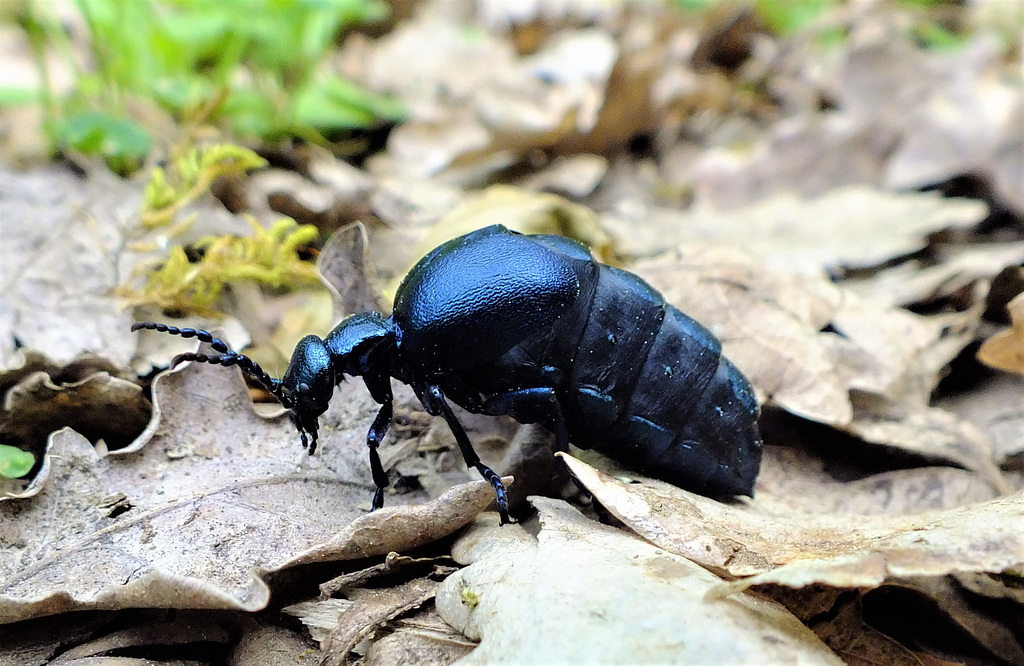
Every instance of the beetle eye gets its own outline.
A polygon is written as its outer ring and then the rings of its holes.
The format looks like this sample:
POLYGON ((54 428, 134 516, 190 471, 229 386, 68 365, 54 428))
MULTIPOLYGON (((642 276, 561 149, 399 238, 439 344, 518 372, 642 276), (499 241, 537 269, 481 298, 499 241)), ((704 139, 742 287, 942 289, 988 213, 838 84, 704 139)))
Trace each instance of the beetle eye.
POLYGON ((298 389, 299 392, 308 392, 310 391, 310 387, 308 383, 303 382, 299 384, 298 389))

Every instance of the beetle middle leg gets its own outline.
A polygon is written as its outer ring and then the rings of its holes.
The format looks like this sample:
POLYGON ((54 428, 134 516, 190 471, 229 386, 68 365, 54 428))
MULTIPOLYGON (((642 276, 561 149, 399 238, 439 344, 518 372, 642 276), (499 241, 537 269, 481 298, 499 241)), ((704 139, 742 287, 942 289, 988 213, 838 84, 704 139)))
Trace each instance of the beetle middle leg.
POLYGON ((511 391, 495 395, 484 401, 479 410, 481 414, 494 415, 508 415, 521 423, 541 423, 551 428, 555 435, 556 451, 568 452, 569 437, 563 414, 555 390, 550 387, 536 387, 511 391))
POLYGON ((507 492, 500 476, 483 463, 473 448, 467 434, 448 403, 439 387, 435 385, 413 386, 428 413, 434 416, 440 415, 444 417, 458 444, 467 466, 476 468, 483 478, 488 481, 494 490, 501 525, 512 523, 508 513, 508 503, 507 492))

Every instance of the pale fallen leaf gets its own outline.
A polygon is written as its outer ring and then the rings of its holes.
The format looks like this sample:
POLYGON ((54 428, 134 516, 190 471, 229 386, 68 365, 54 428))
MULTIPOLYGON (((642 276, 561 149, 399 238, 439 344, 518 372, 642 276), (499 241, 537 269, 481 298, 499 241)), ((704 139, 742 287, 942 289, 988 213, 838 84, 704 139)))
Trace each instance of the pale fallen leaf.
POLYGON ((1024 491, 978 504, 906 516, 860 516, 815 514, 788 509, 766 512, 759 503, 725 504, 657 482, 626 485, 569 456, 563 456, 574 474, 612 514, 652 543, 716 571, 746 577, 729 589, 744 589, 754 584, 774 583, 798 588, 817 583, 840 587, 873 588, 894 577, 939 576, 957 572, 1001 572, 1024 563, 1024 491))
MULTIPOLYGON (((366 642, 376 643, 387 638, 392 630, 398 629, 396 622, 400 615, 406 620, 413 610, 427 604, 414 614, 420 619, 412 626, 433 622, 434 630, 424 635, 421 631, 419 637, 407 627, 403 641, 381 649, 387 652, 413 647, 450 653, 442 647, 456 643, 454 653, 461 656, 474 646, 438 618, 430 603, 441 578, 455 570, 449 558, 414 558, 390 552, 383 562, 339 577, 321 585, 320 600, 302 602, 285 607, 282 612, 296 617, 305 625, 313 639, 321 644, 324 654, 321 664, 344 663, 352 651, 366 652, 366 642), (331 594, 339 594, 343 598, 330 598, 331 594), (405 582, 391 584, 396 578, 405 582), (386 624, 389 631, 382 631, 386 624)), ((440 659, 445 664, 455 659, 440 659)), ((438 659, 432 659, 429 663, 438 663, 438 659)))
POLYGON ((938 257, 933 265, 914 261, 906 262, 863 278, 843 279, 843 286, 866 300, 882 305, 904 306, 947 298, 982 281, 990 281, 1006 267, 1024 265, 1024 242, 1017 241, 979 245, 937 247, 934 251, 938 257))
POLYGON ((411 254, 406 248, 407 265, 396 273, 385 290, 387 297, 393 297, 399 285, 416 261, 444 242, 478 229, 494 224, 501 224, 514 231, 527 234, 557 234, 583 242, 599 257, 610 253, 610 240, 601 227, 597 215, 590 209, 553 194, 537 192, 503 185, 497 185, 488 188, 480 193, 468 196, 461 204, 448 212, 425 233, 420 235, 411 254))
POLYGON ((742 251, 724 246, 687 246, 675 252, 633 264, 629 267, 662 293, 667 301, 706 326, 722 341, 724 354, 739 367, 754 385, 762 402, 768 399, 794 413, 826 423, 846 423, 852 418, 848 384, 841 373, 835 373, 835 352, 822 341, 836 336, 822 332, 841 301, 841 291, 823 278, 815 280, 782 272, 766 270, 761 263, 742 251))
POLYGON ((435 602, 441 617, 471 638, 480 638, 481 644, 460 663, 530 663, 540 655, 550 662, 649 663, 765 663, 786 662, 839 663, 838 659, 788 611, 763 598, 741 595, 725 601, 706 601, 705 594, 721 583, 717 577, 698 566, 618 530, 588 520, 564 502, 543 498, 531 499, 540 512, 540 530, 536 537, 517 525, 494 529, 479 521, 454 544, 453 556, 470 565, 444 580, 435 602))
POLYGON ((820 197, 836 187, 879 185, 884 172, 885 157, 898 139, 898 134, 887 128, 875 126, 835 110, 783 119, 755 138, 753 146, 745 144, 708 147, 680 177, 692 185, 697 204, 708 208, 727 209, 750 205, 762 200, 788 196, 792 193, 809 198, 820 197))
POLYGON ((542 2, 538 0, 481 0, 476 3, 480 20, 491 29, 506 31, 533 24, 548 26, 568 23, 575 25, 601 24, 618 18, 631 7, 629 2, 610 2, 606 0, 547 0, 542 2))
POLYGON ((400 97, 410 109, 410 118, 390 134, 387 151, 368 160, 370 172, 419 179, 441 174, 454 181, 477 183, 486 175, 521 161, 537 148, 565 154, 600 152, 621 144, 638 134, 655 128, 679 95, 654 95, 651 90, 665 69, 681 59, 670 51, 672 28, 680 29, 680 16, 653 5, 650 11, 637 12, 627 30, 615 33, 587 24, 547 32, 525 56, 516 54, 509 41, 483 30, 465 31, 440 17, 437 7, 428 7, 387 36, 371 44, 365 40, 349 40, 340 59, 344 73, 368 87, 400 97))
POLYGON ((870 186, 848 186, 829 190, 814 198, 803 198, 790 194, 779 194, 733 210, 724 211, 706 206, 697 206, 676 214, 678 243, 722 243, 745 250, 770 268, 815 277, 826 269, 875 266, 892 258, 915 252, 927 247, 927 235, 943 229, 971 227, 984 219, 988 212, 985 204, 976 200, 943 198, 938 192, 889 193, 870 186))
POLYGON ((264 626, 245 633, 238 642, 231 656, 230 666, 249 666, 256 663, 262 666, 314 666, 318 664, 321 656, 317 651, 311 650, 305 637, 297 631, 277 626, 264 626))
MULTIPOLYGON (((823 112, 804 103, 763 132, 753 133, 748 141, 719 140, 678 177, 692 183, 698 204, 721 208, 740 206, 790 191, 806 197, 819 196, 838 186, 860 184, 892 189, 911 189, 942 183, 966 174, 978 175, 999 201, 1019 212, 1024 209, 1020 185, 1024 169, 1024 102, 1019 73, 1006 66, 1012 60, 1004 41, 982 31, 957 49, 930 48, 911 42, 904 25, 891 16, 892 7, 875 4, 854 7, 862 15, 845 28, 849 33, 837 57, 817 50, 803 54, 795 73, 796 87, 818 101, 823 96, 835 104, 823 112)), ((1010 21, 1019 20, 1007 3, 995 2, 1010 21)))
POLYGON ((984 299, 979 297, 967 311, 924 316, 864 299, 844 291, 841 304, 832 315, 830 323, 855 349, 848 345, 838 349, 837 366, 850 375, 849 381, 851 388, 884 396, 890 400, 918 407, 926 406, 939 381, 943 369, 973 340, 984 310, 984 299), (868 365, 859 365, 865 357, 871 361, 868 365))
POLYGON ((131 317, 111 294, 119 282, 119 262, 123 240, 123 226, 136 215, 141 203, 140 189, 109 174, 96 173, 84 181, 66 171, 54 169, 23 173, 0 168, 0 217, 3 221, 3 243, 0 247, 0 288, 5 297, 0 301, 0 370, 15 364, 17 346, 42 353, 58 363, 65 363, 86 352, 100 353, 119 366, 126 366, 134 350, 129 329, 131 317))
POLYGON ((529 190, 548 192, 577 199, 590 195, 600 183, 608 168, 608 159, 600 155, 590 154, 578 154, 557 157, 550 165, 523 180, 521 185, 529 190))
POLYGON ((894 447, 925 457, 953 462, 967 469, 977 472, 1001 493, 1010 491, 995 461, 995 443, 989 434, 952 413, 939 408, 918 406, 908 402, 896 403, 876 396, 854 392, 855 419, 845 429, 868 442, 894 447))
POLYGON ((364 658, 367 666, 404 666, 408 664, 428 664, 443 666, 454 663, 471 652, 476 647, 476 643, 468 640, 440 618, 436 610, 423 610, 410 617, 402 617, 392 623, 392 632, 371 644, 364 658))
MULTIPOLYGON (((756 506, 766 512, 783 514, 788 511, 842 515, 907 515, 943 509, 950 509, 995 498, 999 494, 990 480, 975 472, 951 467, 921 467, 878 472, 839 481, 828 471, 837 466, 802 449, 785 446, 766 446, 763 457, 761 471, 755 488, 756 506)), ((850 465, 841 465, 841 471, 851 475, 850 465)), ((831 449, 829 441, 819 443, 823 449, 831 449)))
MULTIPOLYGON (((144 251, 129 242, 143 201, 141 185, 120 179, 100 168, 81 178, 59 168, 17 173, 0 167, 0 217, 3 221, 3 243, 0 247, 0 286, 5 297, 0 300, 0 371, 19 364, 17 347, 43 354, 59 365, 88 353, 100 355, 119 367, 126 367, 134 353, 135 337, 129 329, 133 316, 113 293, 155 249, 144 251)), ((202 213, 202 223, 177 240, 181 243, 205 234, 252 233, 247 222, 228 213, 223 207, 204 199, 189 210, 202 213)))
POLYGON ((1024 394, 1024 379, 1016 374, 1000 374, 967 392, 942 398, 938 401, 937 406, 957 415, 963 420, 973 424, 991 437, 994 442, 993 459, 1000 464, 1019 464, 1019 458, 1024 451, 1024 406, 1021 399, 1024 394))
POLYGON ((101 371, 79 381, 59 384, 53 382, 48 372, 38 371, 21 381, 6 393, 1 431, 8 437, 27 443, 44 442, 50 433, 62 427, 70 427, 94 442, 102 440, 108 448, 115 449, 127 446, 147 424, 150 418, 150 404, 144 397, 140 385, 101 371), (110 419, 111 412, 118 414, 116 419, 110 419))
POLYGON ((373 637, 385 624, 399 615, 421 606, 433 598, 439 583, 428 578, 415 578, 400 584, 388 587, 360 588, 349 591, 346 596, 351 603, 342 609, 330 631, 321 641, 321 647, 325 654, 320 664, 335 666, 345 663, 353 649, 362 641, 373 637))
MULTIPOLYGON (((893 121, 902 129, 903 137, 887 161, 884 183, 887 188, 898 189, 917 188, 946 181, 962 174, 981 171, 987 175, 999 171, 993 158, 1002 147, 1021 149, 1019 125, 1021 119, 1018 110, 1024 99, 1019 84, 1004 77, 1004 49, 993 35, 983 35, 951 53, 938 49, 925 50, 902 48, 899 40, 888 39, 872 45, 879 53, 874 56, 892 63, 899 58, 905 59, 903 66, 913 69, 911 76, 920 88, 917 96, 893 111, 893 121)), ((857 90, 847 88, 843 103, 851 105, 857 90)), ((861 74, 879 81, 879 72, 862 69, 861 74)), ((872 104, 872 97, 862 97, 859 104, 872 104)), ((851 55, 851 61, 859 56, 856 49, 851 55)))
MULTIPOLYGON (((373 488, 365 458, 365 429, 376 409, 360 385, 345 384, 325 419, 320 455, 311 458, 298 445, 295 430, 284 418, 267 421, 256 415, 238 370, 194 364, 162 375, 154 383, 154 419, 137 444, 118 455, 101 456, 86 439, 68 429, 53 435, 48 453, 49 479, 36 498, 0 503, 0 531, 7 535, 0 559, 0 622, 84 608, 169 607, 260 609, 267 603, 268 591, 259 574, 302 562, 373 556, 420 545, 455 530, 493 500, 493 489, 482 481, 440 499, 403 518, 399 505, 364 515, 373 488), (120 493, 126 510, 113 515, 104 506, 105 499, 120 493)), ((388 496, 389 506, 426 499, 422 492, 388 496)))
POLYGON ((537 192, 496 184, 470 197, 433 226, 417 247, 417 256, 422 256, 445 241, 493 224, 502 224, 510 229, 526 234, 554 234, 568 237, 584 243, 599 257, 606 256, 610 250, 610 240, 600 225, 597 214, 588 208, 553 194, 537 192))

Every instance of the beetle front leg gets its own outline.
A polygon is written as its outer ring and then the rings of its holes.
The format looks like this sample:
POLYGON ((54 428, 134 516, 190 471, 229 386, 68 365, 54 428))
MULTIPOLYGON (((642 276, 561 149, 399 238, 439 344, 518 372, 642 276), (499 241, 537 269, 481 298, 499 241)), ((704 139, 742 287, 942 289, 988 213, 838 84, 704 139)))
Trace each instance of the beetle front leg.
POLYGON ((496 501, 501 525, 512 523, 508 513, 508 502, 506 489, 500 476, 483 463, 473 448, 467 434, 451 408, 448 404, 440 388, 435 385, 428 385, 416 391, 428 412, 432 415, 443 415, 456 439, 467 466, 476 468, 483 478, 490 483, 496 495, 496 501))
POLYGON ((388 476, 383 468, 378 448, 386 435, 393 418, 393 402, 389 400, 382 405, 367 434, 367 443, 369 450, 370 465, 373 480, 376 487, 371 510, 377 510, 383 506, 384 490, 389 484, 388 476))
POLYGON ((370 510, 377 510, 383 506, 384 496, 384 491, 389 484, 388 477, 383 467, 379 453, 379 447, 386 435, 391 425, 393 418, 393 396, 390 381, 387 375, 377 373, 363 375, 364 382, 371 395, 381 406, 367 434, 366 442, 369 449, 369 457, 372 476, 376 489, 370 510))

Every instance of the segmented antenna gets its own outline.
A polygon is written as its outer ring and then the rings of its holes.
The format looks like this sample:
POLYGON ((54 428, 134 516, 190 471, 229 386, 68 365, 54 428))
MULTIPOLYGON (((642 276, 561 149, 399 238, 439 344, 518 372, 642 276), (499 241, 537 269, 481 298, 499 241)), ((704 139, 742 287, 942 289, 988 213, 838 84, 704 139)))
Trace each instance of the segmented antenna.
POLYGON ((290 409, 294 406, 294 402, 280 380, 272 377, 250 358, 242 354, 232 351, 226 343, 205 330, 188 328, 180 328, 156 322, 135 322, 130 329, 134 332, 143 329, 158 331, 187 338, 195 338, 212 346, 220 354, 207 354, 199 352, 189 352, 175 356, 171 363, 172 368, 186 361, 192 361, 206 363, 228 367, 236 365, 247 375, 251 377, 282 403, 283 406, 290 409))

